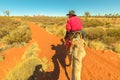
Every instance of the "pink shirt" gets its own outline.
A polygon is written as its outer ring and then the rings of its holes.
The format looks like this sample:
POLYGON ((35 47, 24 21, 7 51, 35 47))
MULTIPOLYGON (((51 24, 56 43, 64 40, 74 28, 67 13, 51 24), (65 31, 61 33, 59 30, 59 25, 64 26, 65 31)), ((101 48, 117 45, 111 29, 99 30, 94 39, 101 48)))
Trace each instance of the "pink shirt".
POLYGON ((73 16, 69 18, 67 22, 66 27, 67 32, 73 31, 77 31, 82 30, 82 23, 79 17, 75 16, 73 16))

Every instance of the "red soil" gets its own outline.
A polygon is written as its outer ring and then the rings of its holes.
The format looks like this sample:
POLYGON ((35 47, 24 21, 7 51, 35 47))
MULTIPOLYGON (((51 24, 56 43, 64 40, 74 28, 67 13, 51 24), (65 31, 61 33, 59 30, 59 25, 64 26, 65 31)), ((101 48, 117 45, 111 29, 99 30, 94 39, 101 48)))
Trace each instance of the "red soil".
MULTIPOLYGON (((40 50, 39 53, 39 57, 44 57, 48 58, 50 62, 53 62, 53 64, 46 73, 51 73, 52 80, 69 80, 67 79, 71 78, 71 68, 69 67, 65 67, 65 48, 62 41, 60 41, 60 39, 54 35, 48 33, 43 29, 36 25, 32 23, 30 23, 30 28, 32 32, 32 39, 29 44, 28 43, 25 47, 19 48, 12 48, 1 53, 3 55, 5 55, 5 60, 1 62, 0 63, 0 80, 4 77, 5 77, 5 74, 13 68, 14 68, 14 66, 20 63, 21 57, 27 47, 32 43, 36 42, 39 46, 40 50)), ((85 58, 83 59, 82 76, 82 80, 120 80, 120 58, 116 53, 109 51, 103 51, 91 49, 87 47, 85 48, 87 53, 87 54, 85 58)))
POLYGON ((3 55, 5 59, 4 60, 0 62, 0 80, 2 80, 2 77, 3 79, 6 73, 7 75, 8 71, 10 71, 14 66, 15 68, 15 65, 19 64, 21 59, 21 57, 23 54, 25 50, 28 45, 24 46, 26 47, 18 48, 12 48, 8 50, 6 50, 1 53, 0 54, 1 55, 3 55))

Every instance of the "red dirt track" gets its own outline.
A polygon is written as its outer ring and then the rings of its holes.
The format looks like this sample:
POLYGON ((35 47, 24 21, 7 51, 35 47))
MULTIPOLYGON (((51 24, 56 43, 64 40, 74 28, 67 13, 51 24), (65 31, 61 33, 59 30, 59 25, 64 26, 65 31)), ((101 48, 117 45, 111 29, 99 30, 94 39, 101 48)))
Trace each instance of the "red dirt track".
MULTIPOLYGON (((0 80, 2 80, 5 75, 9 71, 13 68, 16 67, 14 66, 20 63, 20 61, 21 57, 25 50, 31 43, 35 43, 36 42, 39 46, 40 50, 39 53, 39 57, 45 57, 50 60, 49 61, 53 63, 47 73, 51 73, 52 75, 53 80, 69 80, 70 77, 71 79, 71 68, 69 67, 65 67, 65 48, 62 41, 57 37, 54 35, 50 34, 43 29, 36 25, 37 24, 31 23, 29 24, 32 32, 32 39, 29 44, 22 48, 12 48, 8 50, 2 52, 2 53, 0 54, 5 55, 5 60, 1 62, 0 63, 0 80)), ((120 57, 115 53, 111 51, 104 51, 91 49, 88 47, 85 48, 87 54, 83 60, 82 75, 82 80, 120 80, 120 57)))

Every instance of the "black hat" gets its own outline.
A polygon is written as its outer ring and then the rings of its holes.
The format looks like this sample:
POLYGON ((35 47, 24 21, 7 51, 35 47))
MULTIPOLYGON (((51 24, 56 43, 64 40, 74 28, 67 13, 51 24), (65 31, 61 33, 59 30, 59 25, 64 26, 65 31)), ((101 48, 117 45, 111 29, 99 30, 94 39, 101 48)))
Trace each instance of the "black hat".
POLYGON ((68 14, 66 14, 67 16, 70 15, 76 16, 75 11, 74 10, 70 10, 68 14))

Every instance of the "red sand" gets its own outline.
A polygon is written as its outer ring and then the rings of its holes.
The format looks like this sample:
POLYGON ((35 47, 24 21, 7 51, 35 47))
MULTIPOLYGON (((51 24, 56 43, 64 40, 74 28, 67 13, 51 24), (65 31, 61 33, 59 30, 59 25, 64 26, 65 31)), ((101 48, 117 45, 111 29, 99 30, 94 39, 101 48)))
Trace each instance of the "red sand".
MULTIPOLYGON (((14 66, 20 63, 20 61, 21 57, 25 50, 30 44, 35 42, 38 43, 40 49, 39 53, 39 57, 45 57, 49 59, 49 61, 51 61, 53 62, 53 66, 52 64, 50 68, 49 67, 48 73, 52 73, 52 76, 53 80, 69 80, 67 79, 71 77, 71 68, 67 67, 66 69, 65 66, 65 48, 63 44, 60 40, 59 38, 54 35, 48 33, 43 29, 36 25, 32 23, 30 23, 30 28, 32 32, 32 39, 29 44, 22 48, 12 48, 1 53, 3 55, 4 53, 5 57, 5 60, 1 62, 0 63, 0 80, 4 77, 7 72, 13 68, 14 68, 14 66), (66 70, 66 75, 65 73, 66 70), (68 73, 68 78, 67 76, 68 73)), ((120 58, 116 53, 109 51, 101 51, 99 50, 97 51, 93 49, 86 47, 87 56, 83 59, 82 76, 82 80, 120 80, 120 58)))

